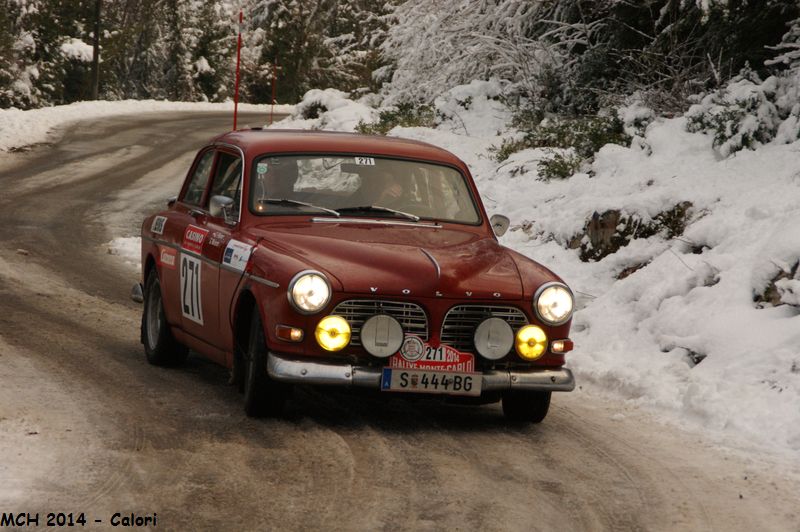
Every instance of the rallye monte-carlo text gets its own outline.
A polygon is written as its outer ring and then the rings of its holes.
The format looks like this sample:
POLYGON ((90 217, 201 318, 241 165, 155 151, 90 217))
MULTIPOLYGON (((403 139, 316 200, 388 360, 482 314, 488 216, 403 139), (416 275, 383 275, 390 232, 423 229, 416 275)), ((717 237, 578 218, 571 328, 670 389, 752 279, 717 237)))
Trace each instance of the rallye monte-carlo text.
POLYGON ((354 386, 386 391, 473 397, 478 402, 502 401, 504 414, 512 420, 539 422, 546 416, 552 392, 573 390, 573 374, 564 367, 565 353, 573 349, 569 334, 573 305, 573 294, 558 276, 540 264, 500 245, 497 239, 508 227, 508 218, 497 214, 489 220, 467 166, 449 151, 411 140, 339 133, 256 129, 236 131, 219 136, 198 152, 180 192, 163 211, 147 218, 142 225, 142 284, 135 285, 132 297, 144 303, 141 332, 147 360, 156 365, 179 365, 190 349, 230 369, 232 380, 244 394, 245 410, 251 416, 279 414, 293 384, 354 386))

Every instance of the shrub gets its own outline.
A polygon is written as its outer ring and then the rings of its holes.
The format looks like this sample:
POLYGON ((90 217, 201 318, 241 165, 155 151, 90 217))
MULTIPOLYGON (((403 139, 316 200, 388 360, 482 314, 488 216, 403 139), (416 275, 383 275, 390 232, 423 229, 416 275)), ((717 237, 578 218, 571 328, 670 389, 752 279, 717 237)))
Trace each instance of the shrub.
POLYGON ((541 148, 545 147, 566 149, 572 148, 577 156, 584 159, 590 158, 603 146, 610 143, 628 146, 631 139, 624 131, 622 121, 617 117, 596 115, 571 118, 551 118, 543 120, 524 135, 522 139, 506 141, 498 148, 496 156, 499 162, 505 160, 513 153, 528 148, 541 148))
POLYGON ((397 126, 408 127, 434 127, 436 123, 436 112, 432 106, 423 104, 403 103, 388 109, 380 111, 379 117, 377 122, 371 123, 359 122, 355 129, 360 133, 385 135, 392 129, 397 126))
POLYGON ((714 146, 726 157, 742 149, 752 149, 776 139, 782 142, 791 142, 797 139, 800 131, 797 126, 798 107, 797 103, 798 81, 794 74, 789 73, 779 76, 771 76, 762 82, 753 71, 745 69, 725 87, 707 95, 697 104, 693 105, 686 114, 687 130, 693 132, 707 132, 714 135, 714 146))
POLYGON ((538 164, 538 172, 541 177, 547 180, 554 179, 566 179, 579 171, 583 161, 581 157, 577 155, 571 150, 560 151, 550 150, 550 157, 540 160, 538 164))

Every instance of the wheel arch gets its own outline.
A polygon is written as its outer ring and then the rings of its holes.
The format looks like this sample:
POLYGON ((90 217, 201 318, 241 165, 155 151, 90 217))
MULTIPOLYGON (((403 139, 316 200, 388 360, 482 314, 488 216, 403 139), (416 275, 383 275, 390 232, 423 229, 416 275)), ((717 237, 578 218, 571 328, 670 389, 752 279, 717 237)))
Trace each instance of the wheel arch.
POLYGON ((245 287, 240 293, 237 299, 232 317, 233 335, 233 349, 232 372, 234 383, 240 386, 243 384, 243 377, 244 359, 249 341, 250 330, 253 314, 255 312, 260 312, 257 297, 249 287, 245 287))
POLYGON ((143 276, 142 280, 146 283, 147 279, 149 276, 151 271, 156 270, 156 262, 154 257, 152 253, 148 253, 147 258, 146 256, 143 272, 143 276))

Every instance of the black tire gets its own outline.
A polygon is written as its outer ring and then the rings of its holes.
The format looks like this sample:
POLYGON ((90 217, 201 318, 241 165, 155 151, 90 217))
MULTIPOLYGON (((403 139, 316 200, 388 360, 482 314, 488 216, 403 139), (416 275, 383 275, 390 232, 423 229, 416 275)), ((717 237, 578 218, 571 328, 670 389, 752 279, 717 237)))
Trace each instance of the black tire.
POLYGON ((248 344, 244 354, 244 399, 245 413, 251 417, 275 417, 281 414, 290 391, 290 386, 270 379, 267 370, 267 347, 262 322, 257 307, 253 312, 250 326, 248 344))
POLYGON ((548 412, 551 399, 551 392, 509 391, 503 394, 502 401, 502 407, 505 417, 510 421, 514 422, 539 423, 544 420, 548 412))
POLYGON ((177 366, 183 363, 188 356, 188 349, 177 341, 173 336, 165 317, 158 273, 154 270, 149 274, 145 284, 143 316, 142 315, 141 337, 147 359, 150 364, 161 366, 177 366))

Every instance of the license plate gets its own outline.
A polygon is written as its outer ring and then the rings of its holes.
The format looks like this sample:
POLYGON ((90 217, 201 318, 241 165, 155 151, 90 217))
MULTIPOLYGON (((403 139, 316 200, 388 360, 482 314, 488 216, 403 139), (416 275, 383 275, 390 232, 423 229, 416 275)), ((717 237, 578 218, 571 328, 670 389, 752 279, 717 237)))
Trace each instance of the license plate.
POLYGON ((395 368, 385 367, 383 371, 381 385, 383 391, 458 395, 479 396, 481 392, 482 379, 480 374, 472 373, 443 372, 427 370, 395 368))

